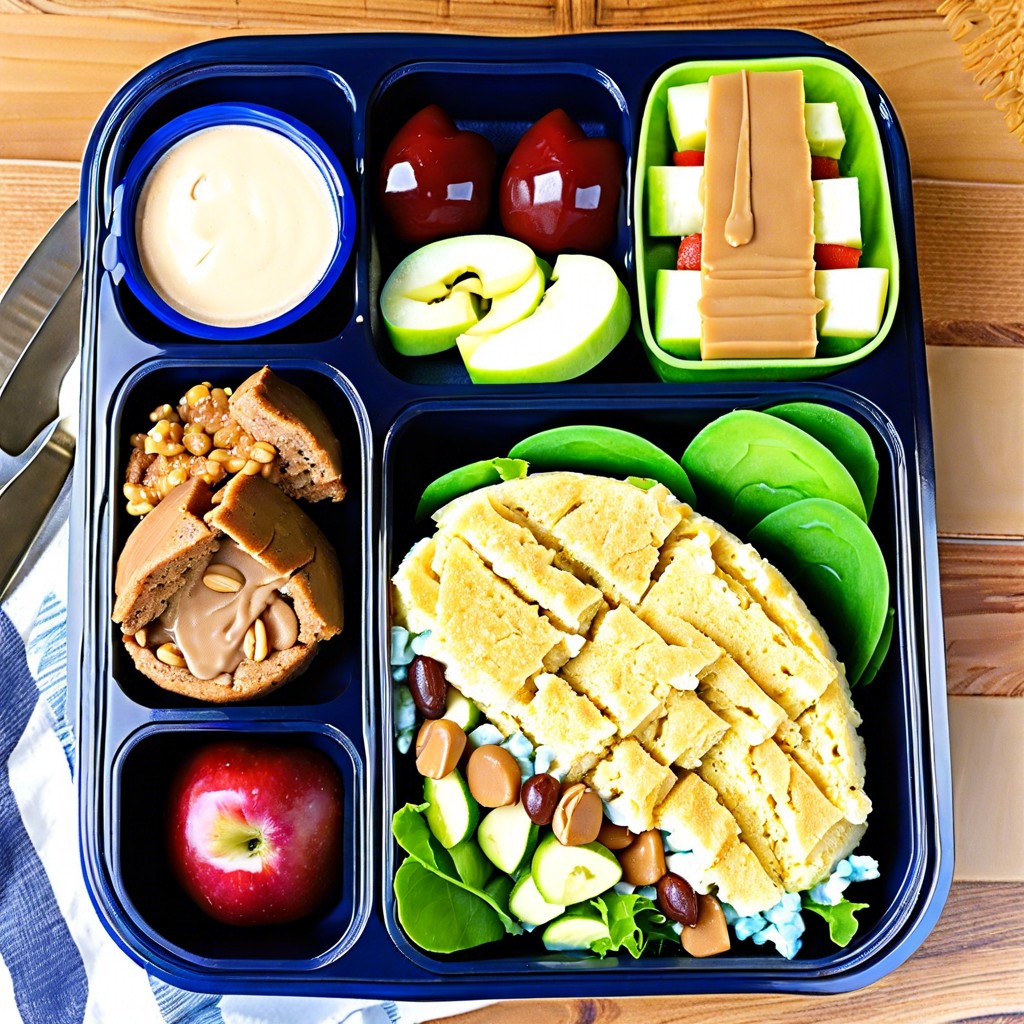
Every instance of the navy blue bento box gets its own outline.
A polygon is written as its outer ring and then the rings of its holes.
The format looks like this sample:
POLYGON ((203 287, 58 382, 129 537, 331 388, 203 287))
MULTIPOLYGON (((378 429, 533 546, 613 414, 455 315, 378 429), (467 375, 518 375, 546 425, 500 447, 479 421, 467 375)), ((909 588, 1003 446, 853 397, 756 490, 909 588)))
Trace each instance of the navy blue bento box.
POLYGON ((169 983, 204 991, 431 999, 602 996, 753 992, 835 993, 870 985, 908 959, 936 923, 951 882, 953 852, 943 646, 934 506, 932 442, 906 146, 888 99, 853 59, 800 32, 746 30, 505 39, 418 35, 299 36, 220 40, 175 53, 140 73, 110 102, 91 137, 84 164, 81 201, 85 253, 81 433, 75 476, 69 640, 70 681, 78 702, 78 786, 82 862, 89 891, 105 926, 128 954, 169 983), (426 483, 457 465, 502 453, 525 435, 564 423, 598 423, 635 431, 675 454, 710 420, 727 411, 801 400, 825 403, 851 415, 869 431, 880 461, 880 480, 873 524, 890 570, 896 615, 892 651, 874 684, 855 693, 868 754, 868 783, 875 807, 862 849, 878 859, 882 875, 857 895, 871 904, 853 941, 845 950, 809 941, 793 961, 741 942, 723 957, 582 958, 510 939, 455 955, 426 954, 407 939, 397 919, 391 885, 401 856, 389 830, 393 811, 418 794, 412 765, 394 751, 390 673, 388 579, 413 539, 416 502, 426 483), (458 359, 401 357, 390 345, 378 304, 383 281, 404 251, 389 234, 376 197, 381 155, 399 126, 427 103, 440 103, 458 124, 489 137, 502 159, 527 126, 560 105, 590 134, 617 139, 628 157, 615 237, 606 254, 636 301, 636 239, 631 215, 641 118, 652 86, 667 67, 687 62, 801 56, 828 57, 853 73, 863 85, 881 139, 900 261, 900 292, 888 336, 871 353, 818 380, 660 381, 639 337, 631 333, 598 369, 562 384, 473 386, 458 359), (150 410, 204 379, 235 386, 264 364, 311 395, 325 411, 342 444, 348 497, 340 506, 307 508, 340 555, 347 626, 295 684, 251 704, 207 706, 157 688, 136 671, 111 620, 115 562, 132 525, 120 491, 131 435, 150 410), (167 125, 217 103, 268 110, 303 129, 329 154, 323 173, 337 184, 343 241, 311 302, 256 334, 198 336, 131 286, 132 162, 167 125), (228 735, 295 740, 325 753, 338 769, 345 790, 342 859, 333 902, 317 915, 278 928, 242 929, 208 920, 177 888, 163 847, 164 807, 176 764, 204 741, 228 735))

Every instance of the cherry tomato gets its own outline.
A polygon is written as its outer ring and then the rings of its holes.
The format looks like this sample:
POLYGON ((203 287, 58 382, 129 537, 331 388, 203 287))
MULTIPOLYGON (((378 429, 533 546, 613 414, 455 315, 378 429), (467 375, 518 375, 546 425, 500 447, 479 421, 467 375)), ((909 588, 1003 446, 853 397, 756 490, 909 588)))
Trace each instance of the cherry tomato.
POLYGON ((562 109, 556 109, 539 120, 523 135, 509 159, 499 190, 499 210, 505 231, 545 255, 567 250, 595 254, 605 251, 615 238, 618 206, 626 158, 620 143, 606 138, 589 138, 562 109))
POLYGON ((814 261, 817 269, 821 270, 844 269, 854 268, 858 266, 861 255, 861 250, 848 246, 833 244, 814 244, 814 261))
POLYGON ((699 232, 685 237, 681 241, 678 252, 676 265, 678 270, 701 270, 702 236, 699 232))
POLYGON ((840 177, 838 160, 826 157, 811 156, 811 180, 829 179, 840 177))
POLYGON ((696 150, 686 150, 673 153, 673 164, 676 166, 703 166, 705 161, 705 155, 704 151, 696 150))
POLYGON ((417 112, 397 133, 386 150, 381 166, 379 186, 381 203, 396 236, 405 242, 421 244, 435 239, 478 231, 488 216, 497 160, 492 144, 478 133, 459 130, 446 112, 436 104, 417 112))

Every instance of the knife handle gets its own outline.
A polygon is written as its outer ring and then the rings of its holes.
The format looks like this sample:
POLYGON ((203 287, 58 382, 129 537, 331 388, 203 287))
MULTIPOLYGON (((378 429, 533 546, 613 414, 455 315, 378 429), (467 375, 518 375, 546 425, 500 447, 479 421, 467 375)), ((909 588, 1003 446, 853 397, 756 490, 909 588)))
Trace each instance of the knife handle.
POLYGON ((0 594, 6 595, 8 586, 18 572, 50 509, 56 500, 71 467, 72 459, 67 449, 60 442, 61 438, 55 437, 48 440, 24 469, 0 491, 0 594))

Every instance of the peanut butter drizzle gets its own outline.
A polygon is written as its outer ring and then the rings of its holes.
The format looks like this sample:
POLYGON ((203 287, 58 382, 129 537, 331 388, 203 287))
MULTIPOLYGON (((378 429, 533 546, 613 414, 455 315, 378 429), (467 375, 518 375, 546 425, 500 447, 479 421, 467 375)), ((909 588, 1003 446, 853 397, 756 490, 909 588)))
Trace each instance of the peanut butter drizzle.
POLYGON ((725 228, 726 241, 733 247, 749 244, 753 236, 754 226, 750 193, 751 183, 750 150, 749 95, 747 73, 745 69, 740 71, 742 88, 742 108, 734 178, 732 204, 725 228))
POLYGON ((288 583, 288 577, 280 576, 246 553, 232 539, 224 538, 213 560, 238 570, 244 581, 239 592, 221 593, 208 588, 202 583, 203 572, 194 573, 191 580, 173 596, 166 609, 154 625, 151 635, 151 644, 171 640, 181 650, 189 671, 199 679, 212 679, 223 673, 232 673, 244 659, 244 635, 255 620, 277 601, 280 588, 288 583))
POLYGON ((810 176, 810 155, 805 133, 802 72, 742 72, 710 78, 707 141, 704 174, 704 218, 702 244, 702 294, 699 304, 702 321, 701 354, 703 359, 738 358, 813 357, 817 344, 815 317, 821 305, 814 292, 813 231, 813 193, 810 176), (744 191, 750 206, 750 238, 742 240, 744 191))

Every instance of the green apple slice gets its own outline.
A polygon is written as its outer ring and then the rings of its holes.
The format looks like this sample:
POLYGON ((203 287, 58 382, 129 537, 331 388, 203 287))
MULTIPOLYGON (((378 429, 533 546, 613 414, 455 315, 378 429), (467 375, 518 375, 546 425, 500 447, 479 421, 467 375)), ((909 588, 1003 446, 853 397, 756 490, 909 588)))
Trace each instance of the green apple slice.
POLYGON ((659 269, 656 276, 655 297, 655 337, 660 347, 670 354, 681 358, 700 359, 701 318, 698 305, 702 293, 701 272, 696 270, 673 270, 659 269))
POLYGON ((858 267, 815 272, 815 294, 824 304, 818 314, 817 329, 819 336, 864 339, 872 338, 877 334, 883 316, 888 285, 888 272, 887 268, 858 267))
POLYGON ((677 150, 704 150, 706 142, 707 116, 709 101, 709 84, 705 82, 698 82, 669 88, 667 92, 667 107, 670 130, 677 150))
POLYGON ((381 309, 390 338, 397 351, 406 355, 428 355, 453 347, 457 337, 475 325, 482 315, 481 298, 493 300, 521 287, 538 269, 532 249, 515 239, 492 235, 465 235, 433 242, 416 250, 398 265, 388 279, 381 294, 381 309), (478 286, 479 298, 474 291, 478 286))
POLYGON ((558 257, 552 275, 553 281, 536 310, 528 317, 487 338, 465 361, 473 383, 532 383, 562 381, 576 377, 593 368, 613 350, 629 329, 631 309, 628 293, 610 265, 601 259, 589 255, 563 254, 558 257))
POLYGON ((648 232, 655 237, 674 236, 681 237, 701 231, 703 226, 703 205, 699 186, 705 169, 701 166, 650 166, 648 170, 647 188, 648 200, 648 232))
POLYGON ((577 846, 563 846, 553 833, 549 833, 538 846, 532 860, 531 873, 540 895, 549 903, 567 906, 591 899, 611 888, 622 878, 622 868, 614 854, 601 844, 596 842, 577 846))
POLYGON ((545 292, 546 278, 544 268, 538 263, 534 272, 523 285, 513 291, 495 298, 486 314, 463 334, 455 340, 463 360, 467 360, 488 337, 529 316, 539 305, 545 292))
POLYGON ((540 895, 531 873, 524 873, 514 885, 509 898, 509 907, 511 914, 527 925, 539 926, 547 923, 562 914, 566 910, 563 905, 549 903, 540 895))
POLYGON ((841 245, 861 249, 862 245, 858 179, 853 177, 813 180, 814 218, 815 243, 841 245))
POLYGON ((811 155, 829 157, 835 159, 840 157, 846 141, 837 102, 819 102, 817 103, 806 103, 804 111, 805 129, 809 144, 811 155))

